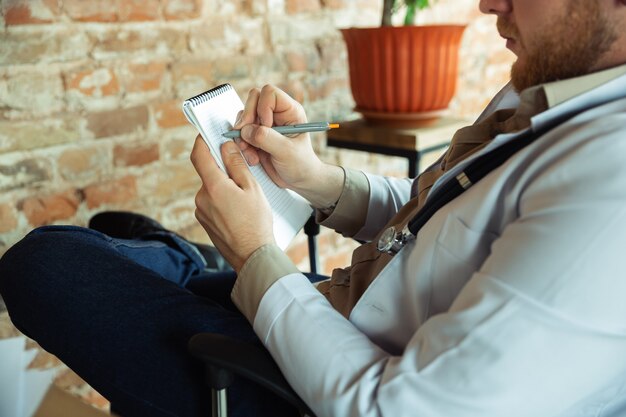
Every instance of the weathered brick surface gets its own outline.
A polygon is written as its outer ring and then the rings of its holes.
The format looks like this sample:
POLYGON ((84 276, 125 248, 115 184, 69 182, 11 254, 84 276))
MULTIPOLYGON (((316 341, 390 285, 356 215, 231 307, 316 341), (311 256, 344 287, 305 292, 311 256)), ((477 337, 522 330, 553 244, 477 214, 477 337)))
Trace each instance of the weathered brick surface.
POLYGON ((103 31, 94 32, 90 34, 95 44, 92 52, 94 57, 99 60, 110 59, 118 57, 124 57, 131 58, 135 56, 150 55, 164 57, 170 55, 182 55, 187 49, 187 36, 184 30, 169 28, 152 29, 150 30, 129 28, 115 31, 103 31))
POLYGON ((181 110, 181 105, 180 100, 172 100, 167 102, 155 104, 153 108, 154 115, 157 125, 162 128, 170 128, 182 126, 186 126, 188 122, 181 110))
MULTIPOLYGON (((231 82, 243 98, 251 87, 273 82, 303 104, 310 120, 342 120, 356 116, 348 82, 347 53, 338 28, 378 25, 381 0, 4 0, 0 4, 0 129, 0 255, 36 225, 57 222, 85 225, 90 216, 103 209, 127 209, 146 213, 193 240, 207 242, 209 238, 194 218, 194 196, 200 184, 188 158, 196 132, 186 121, 179 108, 183 100, 222 82, 231 82)), ((457 94, 450 106, 453 114, 471 118, 507 80, 512 58, 493 28, 494 18, 479 15, 476 0, 438 0, 432 9, 419 15, 422 22, 451 22, 469 23, 462 45, 457 94)), ((327 148, 323 133, 314 136, 314 146, 324 160, 387 175, 404 175, 406 160, 327 148)), ((355 242, 324 229, 318 239, 323 274, 347 263, 355 242)), ((84 382, 70 373, 60 376, 56 383, 101 407, 107 404, 102 397, 84 387, 84 382)), ((298 266, 308 271, 306 238, 300 233, 287 251, 298 266)), ((39 355, 33 366, 47 366, 54 361, 49 357, 39 355)))
POLYGON ((318 11, 321 7, 320 0, 286 0, 286 10, 288 14, 292 14, 312 12, 318 11))
POLYGON ((148 63, 140 63, 130 64, 120 69, 121 76, 121 80, 124 90, 129 93, 139 93, 153 91, 157 91, 162 88, 166 74, 167 67, 167 63, 163 62, 152 62, 148 63))
POLYGON ((199 17, 201 12, 202 4, 201 0, 163 0, 163 12, 166 19, 171 20, 180 20, 199 17))
POLYGON ((76 212, 80 203, 80 195, 74 190, 70 190, 59 194, 28 198, 20 204, 21 209, 31 225, 35 227, 51 223, 58 220, 63 220, 70 219, 76 212))
POLYGON ((59 5, 57 0, 32 0, 28 1, 20 0, 5 0, 2 5, 2 10, 6 24, 9 25, 36 24, 50 23, 58 19, 59 13, 59 5))
POLYGON ((104 172, 106 172, 111 165, 111 158, 109 150, 107 146, 95 145, 89 145, 63 150, 59 155, 57 161, 57 170, 61 177, 66 181, 73 182, 97 178, 100 178, 104 172))
POLYGON ((48 25, 38 25, 38 27, 30 31, 8 31, 0 32, 0 66, 13 66, 23 64, 37 64, 43 66, 50 63, 61 62, 69 62, 74 60, 87 58, 92 45, 92 40, 82 31, 70 27, 61 29, 45 27, 48 25))
POLYGON ((196 94, 205 90, 214 84, 214 79, 212 73, 213 62, 206 60, 195 60, 174 63, 172 67, 172 81, 177 96, 186 98, 196 94))
POLYGON ((136 179, 132 176, 127 176, 120 179, 102 182, 88 186, 83 191, 87 207, 90 209, 96 208, 106 204, 118 204, 122 205, 136 198, 137 192, 136 179))
POLYGON ((49 118, 38 119, 36 123, 32 121, 23 120, 19 121, 0 121, 0 153, 4 153, 14 151, 23 151, 49 147, 55 145, 77 141, 81 135, 80 131, 81 127, 78 121, 69 117, 61 116, 57 115, 49 118))
POLYGON ((126 145, 124 144, 116 145, 113 152, 114 164, 116 166, 141 166, 155 161, 159 159, 159 148, 158 144, 152 143, 146 144, 130 144, 126 145))
POLYGON ((120 88, 117 77, 111 68, 95 68, 85 69, 81 68, 65 74, 65 87, 68 93, 80 96, 86 96, 98 98, 117 94, 120 92, 120 88))
POLYGON ((37 185, 51 178, 51 174, 50 161, 43 159, 37 159, 31 158, 14 161, 9 160, 5 161, 0 157, 0 191, 7 191, 37 185))
POLYGON ((10 231, 14 229, 17 225, 17 219, 14 206, 11 204, 0 204, 0 233, 5 233, 10 231))
POLYGON ((103 1, 68 0, 63 0, 63 6, 65 11, 70 18, 77 21, 86 22, 112 22, 117 20, 117 11, 115 7, 115 2, 103 1))
POLYGON ((160 17, 160 4, 159 0, 118 0, 118 16, 120 21, 145 21, 158 20, 160 17))
POLYGON ((130 108, 101 112, 92 114, 87 117, 88 124, 87 127, 93 134, 97 138, 114 136, 132 133, 146 128, 149 120, 148 106, 136 106, 130 108))
POLYGON ((0 104, 16 110, 27 110, 42 114, 49 114, 63 110, 63 83, 60 74, 54 72, 24 71, 10 76, 6 82, 6 93, 0 99, 0 104))

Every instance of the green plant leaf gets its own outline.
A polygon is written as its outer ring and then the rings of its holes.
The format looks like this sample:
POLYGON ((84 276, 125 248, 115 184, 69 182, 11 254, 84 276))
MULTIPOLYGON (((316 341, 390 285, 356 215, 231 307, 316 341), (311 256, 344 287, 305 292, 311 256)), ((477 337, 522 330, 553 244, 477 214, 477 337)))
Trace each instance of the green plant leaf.
MULTIPOLYGON (((431 0, 404 0, 404 3, 407 9, 404 21, 404 26, 414 25, 416 16, 418 10, 422 10, 431 6, 431 0)), ((432 0, 433 2, 436 0, 432 0)))

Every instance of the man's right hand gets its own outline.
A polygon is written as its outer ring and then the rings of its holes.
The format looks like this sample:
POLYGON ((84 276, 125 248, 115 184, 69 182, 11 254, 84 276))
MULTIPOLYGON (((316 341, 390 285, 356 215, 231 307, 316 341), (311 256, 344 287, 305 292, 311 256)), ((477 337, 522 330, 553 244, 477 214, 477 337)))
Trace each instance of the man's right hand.
POLYGON ((242 140, 239 145, 247 161, 252 165, 261 163, 268 174, 277 185, 293 190, 308 199, 315 207, 322 208, 330 205, 337 201, 343 188, 344 172, 340 167, 327 164, 321 161, 313 150, 309 133, 286 137, 271 129, 272 126, 293 125, 307 122, 303 107, 282 90, 268 84, 261 89, 252 89, 249 93, 244 109, 239 116, 233 129, 241 129, 242 140))

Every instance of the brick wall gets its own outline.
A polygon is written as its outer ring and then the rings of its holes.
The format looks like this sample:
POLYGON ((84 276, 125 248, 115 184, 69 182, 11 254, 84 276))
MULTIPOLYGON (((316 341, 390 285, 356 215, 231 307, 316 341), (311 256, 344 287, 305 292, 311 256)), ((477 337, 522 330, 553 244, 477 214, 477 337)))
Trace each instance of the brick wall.
MULTIPOLYGON (((251 87, 274 82, 304 104, 311 120, 340 120, 354 116, 348 82, 345 48, 337 27, 378 25, 381 0, 0 0, 0 218, 0 254, 35 226, 54 223, 85 225, 91 214, 108 209, 132 210, 145 213, 195 241, 207 241, 205 233, 195 222, 193 198, 199 184, 188 157, 196 133, 180 112, 181 100, 215 85, 229 81, 243 97, 251 87)), ((421 15, 422 22, 459 22, 469 24, 462 46, 459 91, 450 108, 454 114, 472 118, 507 79, 511 57, 493 28, 493 18, 479 15, 476 0, 438 0, 435 7, 421 15)), ((407 170, 404 160, 326 149, 322 135, 317 135, 314 143, 323 159, 379 173, 400 175, 407 170)), ((328 273, 336 266, 345 266, 354 243, 325 230, 320 237, 322 271, 328 273)), ((288 253, 305 270, 308 264, 305 238, 298 235, 288 253)))
MULTIPOLYGON (((243 96, 249 88, 268 82, 277 84, 305 104, 311 120, 339 120, 353 116, 347 76, 345 47, 336 28, 377 24, 380 1, 370 0, 244 0, 236 1, 214 0, 2 0, 0 46, 0 254, 35 226, 54 223, 85 224, 92 214, 107 209, 135 210, 157 218, 167 226, 197 240, 206 241, 206 237, 193 218, 193 196, 199 184, 187 157, 195 134, 180 112, 181 100, 214 85, 230 81, 243 96)), ((440 0, 435 7, 422 15, 424 22, 451 21, 469 23, 463 44, 458 96, 451 105, 453 113, 472 117, 506 79, 510 58, 492 28, 492 18, 479 16, 475 0, 440 0)), ((316 137, 316 146, 324 159, 393 175, 404 172, 402 160, 326 150, 322 135, 316 137)), ((337 251, 342 242, 325 233, 328 252, 322 252, 323 271, 345 263, 349 248, 337 251)), ((289 253, 301 266, 307 266, 303 237, 298 237, 289 253)))

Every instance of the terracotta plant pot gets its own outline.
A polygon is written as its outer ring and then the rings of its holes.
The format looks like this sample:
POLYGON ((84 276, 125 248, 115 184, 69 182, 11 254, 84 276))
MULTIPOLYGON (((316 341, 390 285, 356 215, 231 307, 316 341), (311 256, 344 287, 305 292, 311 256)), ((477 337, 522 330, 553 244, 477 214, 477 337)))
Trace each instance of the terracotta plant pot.
POLYGON ((458 52, 465 26, 455 25, 434 25, 432 26, 414 26, 342 29, 342 34, 347 45, 351 88, 356 105, 356 110, 362 113, 367 120, 379 124, 393 124, 418 125, 431 122, 440 116, 447 108, 455 92, 458 68, 458 52))

